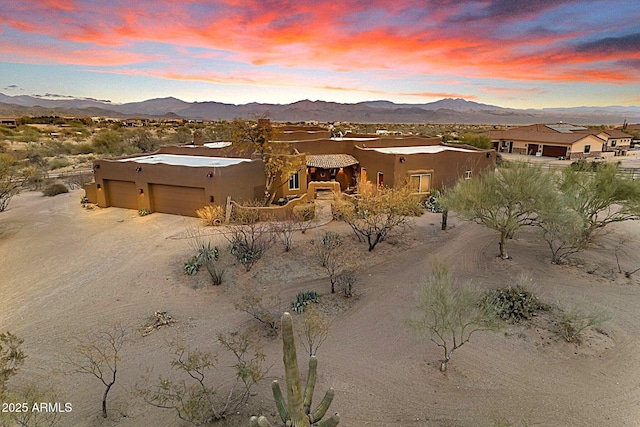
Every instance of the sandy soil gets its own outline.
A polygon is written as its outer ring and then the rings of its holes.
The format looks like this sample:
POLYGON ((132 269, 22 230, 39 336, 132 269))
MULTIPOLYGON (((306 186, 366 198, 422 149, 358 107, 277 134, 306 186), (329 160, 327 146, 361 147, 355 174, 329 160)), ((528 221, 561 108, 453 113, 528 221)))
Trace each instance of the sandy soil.
MULTIPOLYGON (((231 273, 226 286, 208 287, 206 271, 193 278, 182 274, 182 264, 193 254, 184 231, 200 225, 196 219, 159 214, 140 217, 133 211, 114 208, 86 210, 79 205, 81 190, 49 199, 38 193, 21 193, 0 216, 0 328, 23 337, 27 361, 10 386, 34 382, 55 387, 62 402, 71 402, 74 410, 61 416, 61 426, 186 426, 170 412, 148 406, 130 393, 148 368, 154 367, 154 375, 169 371, 170 352, 168 342, 178 337, 203 350, 216 350, 215 333, 244 330, 255 325, 250 318, 232 307, 245 283, 256 285, 268 295, 279 295, 287 305, 300 290, 317 290, 327 306, 338 305, 330 336, 321 348, 317 395, 332 385, 337 393, 331 409, 341 413, 344 426, 484 426, 509 425, 578 426, 640 426, 640 370, 639 273, 629 279, 618 273, 614 252, 617 245, 621 268, 628 270, 640 267, 640 222, 614 225, 591 249, 578 255, 573 266, 551 266, 545 245, 530 231, 521 232, 509 243, 512 260, 497 260, 497 234, 480 226, 450 218, 450 230, 440 231, 440 216, 428 213, 416 220, 405 241, 390 239, 368 254, 365 247, 354 243, 352 256, 359 264, 355 299, 330 296, 328 279, 312 259, 309 239, 324 229, 332 229, 351 239, 349 229, 337 221, 295 237, 296 251, 286 254, 278 246, 248 273, 239 268, 231 273), (408 317, 416 284, 430 271, 429 260, 434 255, 451 265, 457 277, 487 289, 513 284, 523 271, 533 278, 531 288, 547 302, 606 310, 612 318, 596 331, 589 332, 580 346, 564 342, 541 321, 530 327, 508 326, 498 333, 479 333, 455 354, 446 375, 438 371, 439 349, 410 335, 402 322, 408 317), (131 327, 130 342, 123 348, 118 381, 110 396, 110 417, 100 418, 101 384, 93 377, 73 373, 65 363, 74 345, 73 338, 121 321, 131 327), (179 323, 143 337, 139 330, 153 311, 168 311, 179 323)), ((241 415, 226 420, 222 426, 247 426, 247 413, 261 412, 275 420, 275 409, 269 389, 270 378, 283 378, 280 340, 263 338, 263 346, 271 371, 241 415)), ((211 235, 212 243, 220 242, 220 235, 211 235)))

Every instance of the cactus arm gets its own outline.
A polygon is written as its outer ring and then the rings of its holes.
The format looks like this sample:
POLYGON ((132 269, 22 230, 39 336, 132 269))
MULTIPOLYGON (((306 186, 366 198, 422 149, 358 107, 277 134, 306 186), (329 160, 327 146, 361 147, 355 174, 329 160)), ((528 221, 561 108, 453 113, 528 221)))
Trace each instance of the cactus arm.
POLYGON ((289 418, 289 416, 286 403, 285 403, 279 384, 277 380, 272 381, 272 390, 273 394, 279 414, 282 420, 282 422, 286 422, 289 418))
POLYGON ((304 408, 305 414, 309 414, 313 396, 316 381, 317 377, 317 364, 318 362, 316 356, 311 356, 309 360, 309 368, 307 381, 304 394, 304 408))
POLYGON ((297 357, 293 329, 293 322, 290 313, 285 312, 282 317, 281 322, 283 345, 283 360, 285 367, 285 371, 287 387, 288 405, 288 411, 291 422, 294 427, 309 427, 309 420, 304 412, 302 391, 300 375, 297 362, 297 357))
POLYGON ((330 388, 326 393, 323 399, 315 410, 310 416, 310 422, 314 423, 320 420, 324 416, 330 405, 333 399, 335 392, 333 388, 330 388))
POLYGON ((331 417, 317 424, 317 427, 335 427, 339 424, 340 418, 338 413, 334 413, 331 417))

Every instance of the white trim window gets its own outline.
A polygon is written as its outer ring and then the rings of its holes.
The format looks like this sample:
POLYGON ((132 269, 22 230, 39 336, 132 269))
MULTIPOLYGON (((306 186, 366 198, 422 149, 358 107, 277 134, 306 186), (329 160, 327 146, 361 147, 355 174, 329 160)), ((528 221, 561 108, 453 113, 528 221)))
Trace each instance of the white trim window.
POLYGON ((289 184, 288 186, 289 190, 299 190, 300 188, 300 179, 299 172, 294 172, 296 173, 291 174, 289 178, 289 184))
POLYGON ((431 174, 411 174, 410 177, 410 185, 413 191, 417 193, 429 193, 431 189, 431 174))

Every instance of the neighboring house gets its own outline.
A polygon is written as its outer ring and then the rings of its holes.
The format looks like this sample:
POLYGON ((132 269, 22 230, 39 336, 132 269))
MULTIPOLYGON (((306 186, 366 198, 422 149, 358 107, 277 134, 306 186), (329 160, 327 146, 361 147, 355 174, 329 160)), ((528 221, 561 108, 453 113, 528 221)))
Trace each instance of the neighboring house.
POLYGON ((619 130, 596 130, 570 124, 558 123, 556 124, 537 124, 498 131, 491 131, 488 135, 491 139, 496 150, 500 152, 571 159, 594 158, 601 157, 608 153, 615 155, 625 155, 631 144, 631 136, 619 130))
MULTIPOLYGON (((331 138, 327 130, 294 128, 279 131, 278 139, 291 146, 292 151, 305 155, 306 163, 297 172, 290 175, 276 191, 276 199, 296 196, 306 193, 310 183, 322 187, 321 181, 338 182, 342 191, 353 190, 359 180, 392 187, 410 182, 416 193, 429 194, 432 190, 454 185, 459 178, 470 178, 495 168, 495 152, 462 145, 445 145, 437 138, 411 137, 381 137, 369 135, 351 135, 347 138, 331 138)), ((263 198, 265 189, 264 167, 261 160, 239 157, 228 143, 205 143, 196 135, 193 145, 164 146, 155 154, 109 160, 105 159, 94 161, 95 182, 87 187, 87 197, 102 207, 112 206, 191 216, 195 216, 195 210, 205 205, 224 205, 228 196, 238 202, 263 198)))
POLYGON ((18 123, 19 118, 9 117, 0 117, 0 125, 4 126, 8 128, 16 128, 18 123))

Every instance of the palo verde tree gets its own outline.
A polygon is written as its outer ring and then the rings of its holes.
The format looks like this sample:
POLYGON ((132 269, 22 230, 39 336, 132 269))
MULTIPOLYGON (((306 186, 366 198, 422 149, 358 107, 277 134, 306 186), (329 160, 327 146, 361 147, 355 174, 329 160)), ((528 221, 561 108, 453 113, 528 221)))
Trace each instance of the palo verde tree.
POLYGON ((107 418, 107 398, 110 391, 116 382, 118 370, 118 364, 121 359, 121 351, 127 339, 128 330, 122 325, 114 325, 113 327, 96 332, 92 335, 88 335, 83 339, 77 339, 77 343, 74 349, 75 357, 70 358, 69 363, 74 367, 77 372, 91 375, 98 379, 105 387, 102 398, 102 414, 103 418, 107 418))
POLYGON ((548 206, 557 202, 553 189, 554 185, 551 173, 545 172, 536 167, 530 167, 523 163, 510 163, 495 171, 488 173, 478 178, 467 180, 460 180, 453 189, 447 192, 443 198, 443 204, 445 208, 456 212, 464 218, 479 223, 500 233, 499 249, 501 259, 509 259, 506 247, 507 239, 511 237, 520 227, 538 224, 538 212, 543 209, 553 210, 548 206))
POLYGON ((234 119, 232 123, 232 133, 233 149, 242 154, 248 154, 260 158, 264 164, 265 186, 265 196, 262 203, 266 206, 273 202, 277 190, 288 182, 290 176, 304 168, 305 156, 294 151, 290 143, 275 141, 276 132, 269 119, 261 118, 256 121, 251 121, 240 119, 234 119))
POLYGON ((407 323, 410 328, 418 334, 425 337, 442 349, 444 355, 439 369, 444 373, 454 351, 466 344, 476 332, 495 329, 498 327, 495 314, 488 305, 484 306, 480 304, 481 294, 468 284, 457 286, 448 268, 444 264, 434 263, 433 271, 429 278, 420 283, 415 293, 415 309, 411 319, 407 323))
POLYGON ((558 187, 563 197, 565 205, 580 217, 584 228, 583 232, 585 241, 590 241, 595 231, 604 227, 610 223, 640 219, 640 182, 634 180, 620 171, 618 165, 609 163, 601 163, 592 172, 570 167, 566 168, 562 171, 558 187))

